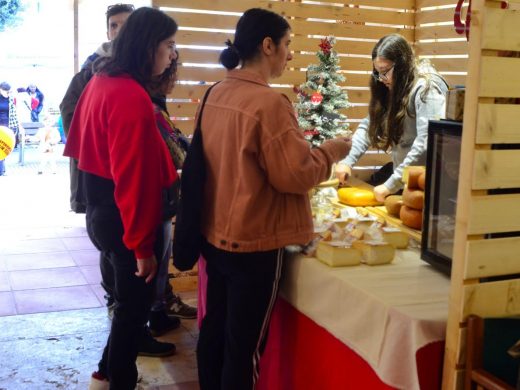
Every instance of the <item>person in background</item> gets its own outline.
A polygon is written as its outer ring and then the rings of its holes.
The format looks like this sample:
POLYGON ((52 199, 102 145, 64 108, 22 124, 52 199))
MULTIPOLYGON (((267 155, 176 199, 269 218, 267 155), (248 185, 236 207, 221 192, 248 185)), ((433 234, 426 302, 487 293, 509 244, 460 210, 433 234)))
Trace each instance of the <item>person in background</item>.
MULTIPOLYGON (((119 31, 128 17, 134 10, 134 6, 130 4, 115 4, 108 7, 106 13, 107 37, 109 42, 105 42, 92 54, 87 59, 82 66, 81 70, 73 77, 65 94, 60 105, 60 111, 63 123, 65 134, 67 136, 76 106, 80 96, 94 72, 93 66, 96 60, 106 58, 110 56, 110 41, 116 38, 119 31)), ((79 204, 76 199, 76 195, 78 184, 78 174, 77 163, 74 159, 70 159, 70 204, 71 210, 77 213, 85 213, 85 205, 79 204)))
POLYGON ((284 247, 293 244, 306 244, 313 239, 313 226, 308 191, 328 177, 333 164, 346 156, 350 148, 350 140, 342 137, 324 142, 320 147, 311 148, 298 125, 290 99, 270 87, 268 83, 273 79, 281 76, 292 57, 290 50, 290 26, 284 18, 268 10, 255 8, 245 12, 237 23, 234 43, 227 42, 228 48, 221 53, 220 61, 228 70, 226 78, 211 90, 204 108, 201 125, 206 172, 205 190, 202 211, 201 232, 205 239, 201 252, 207 262, 207 311, 201 326, 197 349, 197 357, 200 389, 253 389, 259 374, 259 361, 267 335, 272 307, 277 295, 284 254, 284 247))
POLYGON ((446 96, 448 85, 427 60, 416 61, 412 47, 400 34, 391 34, 380 39, 372 51, 373 72, 370 82, 371 96, 369 106, 369 115, 359 125, 352 139, 352 148, 346 159, 336 166, 336 176, 343 184, 351 174, 351 169, 370 146, 386 151, 391 150, 392 156, 392 163, 386 166, 372 177, 370 184, 374 185, 374 195, 378 201, 384 201, 385 197, 400 190, 402 186, 403 169, 412 165, 424 165, 426 160, 428 120, 444 117, 446 96))
MULTIPOLYGON (((10 95, 11 85, 4 81, 0 83, 0 126, 5 126, 11 129, 14 133, 16 141, 17 139, 18 141, 20 128, 18 120, 17 112, 14 98, 10 95)), ((0 176, 4 176, 6 171, 5 164, 5 160, 0 160, 0 176)))
POLYGON ((43 119, 43 127, 39 128, 36 134, 33 138, 39 145, 40 157, 40 163, 38 169, 38 174, 40 175, 44 173, 47 165, 49 165, 52 174, 56 174, 56 146, 60 141, 61 138, 58 130, 56 126, 56 120, 49 115, 43 119))
POLYGON ((64 155, 77 159, 80 173, 78 197, 87 205, 86 213, 87 231, 93 244, 108 256, 114 271, 114 297, 116 302, 111 330, 97 370, 91 377, 91 388, 134 389, 137 379, 136 359, 142 332, 147 321, 154 295, 157 260, 163 247, 161 214, 164 204, 169 204, 168 190, 178 178, 166 146, 156 125, 153 106, 148 91, 154 78, 162 74, 175 59, 175 44, 176 22, 164 13, 154 8, 143 7, 131 13, 113 44, 111 57, 107 58, 85 88, 77 105, 70 128, 64 155))
POLYGON ((56 125, 58 129, 60 136, 60 142, 64 144, 66 143, 66 138, 63 126, 63 123, 61 115, 58 118, 56 125))
POLYGON ((39 122, 39 115, 43 108, 44 95, 35 84, 31 84, 27 87, 26 91, 29 95, 30 99, 31 119, 32 122, 39 122))
MULTIPOLYGON (((134 6, 130 4, 116 4, 108 7, 106 13, 107 36, 110 41, 102 44, 85 62, 82 69, 72 79, 60 105, 60 111, 65 132, 68 134, 76 106, 81 95, 87 84, 93 76, 96 70, 96 66, 100 66, 111 56, 111 41, 115 39, 127 19, 134 10, 134 6)), ((112 318, 115 307, 114 286, 115 282, 114 271, 107 254, 100 250, 100 266, 102 278, 101 284, 106 293, 105 297, 109 318, 112 318)), ((163 357, 173 354, 176 349, 175 344, 155 340, 150 333, 150 329, 146 325, 139 347, 139 355, 153 357, 163 357)), ((70 158, 70 208, 77 213, 85 213, 86 207, 77 197, 79 172, 76 159, 70 158)))
MULTIPOLYGON (((197 315, 197 308, 190 306, 183 302, 179 296, 174 293, 168 278, 168 266, 172 253, 172 219, 176 213, 177 201, 171 208, 162 211, 165 219, 164 228, 165 246, 163 250, 163 255, 159 262, 159 267, 157 275, 157 285, 155 302, 152 306, 150 318, 150 328, 154 336, 162 333, 162 329, 168 330, 169 324, 173 321, 178 324, 179 318, 188 319, 195 319, 197 315), (167 313, 169 320, 165 319, 161 313, 167 313)), ((170 118, 166 103, 166 96, 172 92, 177 78, 177 68, 178 52, 176 58, 168 70, 161 75, 151 89, 151 94, 157 125, 166 144, 175 167, 181 171, 190 141, 175 127, 170 118)), ((179 187, 173 189, 178 200, 179 187)))

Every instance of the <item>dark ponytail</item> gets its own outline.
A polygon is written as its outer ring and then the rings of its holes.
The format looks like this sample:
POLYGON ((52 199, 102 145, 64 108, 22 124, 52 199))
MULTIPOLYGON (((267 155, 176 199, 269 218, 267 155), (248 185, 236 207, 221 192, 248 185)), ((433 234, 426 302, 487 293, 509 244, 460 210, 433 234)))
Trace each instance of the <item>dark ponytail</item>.
POLYGON ((263 41, 266 37, 270 37, 277 46, 290 27, 289 23, 281 16, 273 12, 264 9, 254 8, 248 10, 242 15, 237 24, 235 34, 235 38, 233 43, 229 40, 226 41, 227 48, 221 52, 219 60, 222 65, 228 69, 235 69, 241 61, 243 63, 255 58, 263 41))

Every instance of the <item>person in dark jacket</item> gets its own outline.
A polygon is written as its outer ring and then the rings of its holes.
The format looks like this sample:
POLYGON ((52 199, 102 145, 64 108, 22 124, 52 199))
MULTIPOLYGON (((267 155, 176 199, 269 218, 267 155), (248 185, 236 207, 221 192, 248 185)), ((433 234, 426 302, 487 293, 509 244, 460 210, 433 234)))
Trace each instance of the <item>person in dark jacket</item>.
POLYGON ((43 108, 44 95, 35 84, 30 84, 25 91, 30 95, 31 122, 39 122, 39 115, 43 108))

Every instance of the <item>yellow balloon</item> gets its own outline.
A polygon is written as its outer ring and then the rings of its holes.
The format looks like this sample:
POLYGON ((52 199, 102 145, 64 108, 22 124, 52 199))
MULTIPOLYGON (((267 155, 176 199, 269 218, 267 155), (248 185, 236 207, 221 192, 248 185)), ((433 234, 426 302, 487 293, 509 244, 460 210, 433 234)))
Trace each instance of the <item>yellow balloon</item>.
POLYGON ((15 143, 15 136, 12 130, 4 126, 0 126, 0 160, 5 159, 12 151, 14 147, 15 143))

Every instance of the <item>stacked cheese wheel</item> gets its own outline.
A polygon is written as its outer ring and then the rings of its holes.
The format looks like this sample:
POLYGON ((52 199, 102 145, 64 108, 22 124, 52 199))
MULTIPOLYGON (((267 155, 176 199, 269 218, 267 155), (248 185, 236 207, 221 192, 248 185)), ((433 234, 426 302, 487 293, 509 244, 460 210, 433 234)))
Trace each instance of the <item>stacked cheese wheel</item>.
POLYGON ((401 207, 399 216, 404 225, 420 230, 422 227, 425 181, 425 169, 421 167, 415 167, 409 169, 407 184, 403 192, 402 198, 403 206, 401 207))

